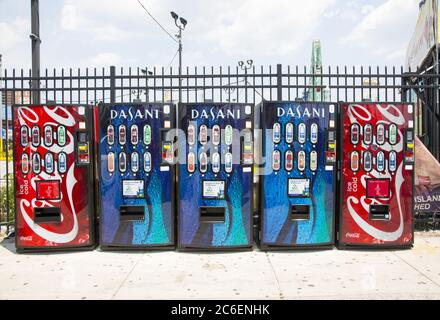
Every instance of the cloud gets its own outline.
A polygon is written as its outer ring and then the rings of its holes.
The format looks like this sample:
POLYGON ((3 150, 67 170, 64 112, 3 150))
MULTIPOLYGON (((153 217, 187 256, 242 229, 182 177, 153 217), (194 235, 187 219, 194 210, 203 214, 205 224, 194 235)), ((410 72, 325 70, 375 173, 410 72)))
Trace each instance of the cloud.
POLYGON ((213 46, 229 55, 252 55, 258 52, 267 55, 282 55, 291 54, 301 47, 319 25, 321 20, 320 16, 336 2, 332 0, 313 1, 293 0, 286 1, 282 0, 244 0, 240 1, 224 0, 209 4, 211 8, 207 9, 204 23, 199 21, 197 32, 203 35, 205 39, 211 42, 213 46))
POLYGON ((11 49, 15 47, 19 44, 29 39, 28 36, 30 32, 30 20, 19 17, 11 22, 0 22, 0 51, 6 51, 11 49))
POLYGON ((120 65, 123 60, 121 56, 118 54, 111 52, 102 52, 88 59, 88 65, 96 66, 97 67, 107 67, 113 65, 120 65))
POLYGON ((366 7, 362 10, 367 14, 354 26, 347 25, 347 30, 352 30, 349 34, 342 37, 340 43, 344 45, 350 45, 365 49, 371 54, 383 56, 386 59, 394 59, 402 57, 402 53, 407 46, 410 37, 414 26, 414 18, 417 14, 418 6, 418 0, 389 0, 375 8, 366 7))

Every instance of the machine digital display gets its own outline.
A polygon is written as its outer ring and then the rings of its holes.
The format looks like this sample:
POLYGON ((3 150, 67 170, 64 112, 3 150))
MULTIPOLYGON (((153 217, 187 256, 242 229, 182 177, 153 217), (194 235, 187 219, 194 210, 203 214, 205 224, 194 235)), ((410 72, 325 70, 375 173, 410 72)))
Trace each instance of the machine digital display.
POLYGON ((61 198, 60 185, 60 181, 37 181, 36 183, 37 197, 38 200, 60 200, 61 198))
POLYGON ((124 198, 135 199, 140 199, 144 198, 145 194, 144 189, 144 181, 142 180, 124 180, 122 181, 123 187, 123 196, 124 198))
POLYGON ((224 200, 225 198, 225 190, 226 182, 224 181, 203 181, 203 198, 207 199, 218 200, 224 200))
POLYGON ((390 198, 390 180, 388 179, 368 179, 367 182, 367 197, 370 198, 390 198))
POLYGON ((288 182, 288 196, 291 197, 310 197, 310 180, 308 179, 289 179, 288 182))

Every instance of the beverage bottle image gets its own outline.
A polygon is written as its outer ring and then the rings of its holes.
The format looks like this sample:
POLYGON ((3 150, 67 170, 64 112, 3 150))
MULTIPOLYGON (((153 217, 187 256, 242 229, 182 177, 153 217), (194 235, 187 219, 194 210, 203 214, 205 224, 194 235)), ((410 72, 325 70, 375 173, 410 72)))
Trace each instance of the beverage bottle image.
POLYGON ((368 145, 370 145, 372 143, 373 139, 373 132, 372 125, 368 124, 364 127, 364 143, 368 145))
POLYGON ((218 146, 220 144, 221 136, 220 131, 220 127, 218 125, 214 125, 212 131, 213 137, 212 141, 215 146, 218 146))
POLYGON ((151 172, 152 168, 151 159, 151 153, 147 152, 144 155, 144 171, 148 173, 151 172))
POLYGON ((113 173, 115 170, 115 153, 111 152, 110 152, 107 157, 107 168, 110 173, 113 173))
POLYGON ((53 142, 53 132, 52 127, 48 126, 47 125, 44 129, 44 142, 45 146, 52 146, 53 142))
POLYGON ((54 172, 54 161, 53 154, 49 152, 50 153, 46 153, 45 158, 45 169, 46 173, 50 174, 54 172))
POLYGON ((60 152, 58 156, 58 169, 61 174, 63 174, 67 172, 67 156, 64 152, 60 152))
POLYGON ((291 123, 287 123, 286 128, 286 143, 289 144, 293 143, 294 137, 294 125, 291 123))
POLYGON ((131 128, 131 141, 132 145, 137 145, 139 141, 138 134, 139 136, 139 130, 137 125, 133 125, 131 128))
POLYGON ((207 141, 207 132, 208 130, 206 125, 202 125, 200 128, 200 141, 201 145, 206 145, 207 141))
POLYGON ((220 157, 219 153, 214 153, 212 156, 212 169, 214 173, 219 173, 220 171, 220 157))
POLYGON ((23 174, 28 174, 29 172, 29 158, 28 154, 24 153, 21 158, 21 166, 23 174))
POLYGON ((40 131, 38 126, 34 126, 32 129, 32 145, 35 146, 35 147, 40 145, 40 131))
POLYGON ((360 161, 359 156, 359 152, 355 151, 354 150, 351 154, 351 169, 353 172, 357 172, 359 169, 359 163, 360 161))
POLYGON ((127 159, 127 157, 125 153, 123 152, 121 152, 119 156, 119 169, 121 173, 125 173, 127 169, 127 163, 126 165, 127 159))
POLYGON ((382 172, 385 170, 385 155, 383 151, 379 151, 377 154, 377 171, 382 172))
POLYGON ((59 146, 64 146, 66 143, 66 128, 64 126, 60 125, 59 125, 57 129, 57 142, 59 146))
POLYGON ((233 129, 231 125, 227 125, 225 128, 225 144, 228 146, 232 145, 233 141, 233 129))
POLYGON ((41 172, 41 158, 39 153, 35 153, 33 156, 32 165, 33 173, 38 174, 41 172))
POLYGON ((137 173, 139 170, 139 154, 137 152, 133 152, 131 155, 131 168, 132 172, 137 173))
POLYGON ((22 146, 25 147, 28 145, 28 128, 26 126, 22 126, 21 128, 20 141, 22 146))
POLYGON ((114 145, 115 141, 115 134, 114 127, 113 125, 109 125, 107 129, 107 141, 108 145, 114 145))
POLYGON ((126 126, 124 125, 120 125, 119 128, 119 142, 121 145, 125 145, 126 143, 126 126))
POLYGON ((318 153, 316 151, 312 151, 310 154, 310 170, 313 171, 317 171, 318 167, 318 153))
POLYGON ((194 125, 189 125, 187 130, 188 136, 188 143, 191 147, 192 146, 195 144, 195 129, 194 125))
POLYGON ((298 129, 299 133, 298 136, 298 140, 300 144, 304 144, 306 141, 306 125, 304 123, 300 123, 298 129))
POLYGON ((382 145, 385 143, 385 126, 383 124, 379 124, 377 127, 377 144, 382 145))
POLYGON ((391 145, 396 145, 397 143, 397 133, 398 129, 396 124, 391 124, 389 128, 389 141, 391 145))
POLYGON ((372 157, 372 153, 370 151, 366 151, 365 153, 364 151, 364 169, 367 173, 368 172, 372 171, 373 165, 372 157))
POLYGON ((144 144, 146 145, 150 145, 151 143, 151 126, 149 125, 145 125, 144 128, 144 144))
POLYGON ((280 151, 276 150, 274 150, 272 156, 272 167, 274 171, 279 171, 280 169, 281 163, 280 165, 281 160, 281 156, 280 151))
POLYGON ((359 124, 353 124, 351 127, 351 143, 355 145, 359 143, 360 132, 360 128, 359 124))
POLYGON ((397 171, 397 153, 395 151, 391 151, 389 154, 389 168, 391 172, 393 172, 397 171))
POLYGON ((304 151, 300 151, 298 154, 298 168, 300 171, 304 171, 306 166, 306 155, 304 151))
POLYGON ((318 142, 318 125, 314 123, 314 124, 311 125, 311 143, 313 144, 317 144, 318 142))
POLYGON ((279 144, 281 141, 281 125, 279 123, 275 123, 273 126, 273 141, 275 144, 279 144))
POLYGON ((225 169, 226 173, 231 173, 233 169, 233 157, 231 153, 227 153, 225 156, 225 169))
POLYGON ((188 172, 193 173, 195 172, 195 154, 192 152, 191 151, 188 155, 187 164, 188 172))
POLYGON ((208 161, 207 154, 204 152, 203 151, 200 155, 200 170, 202 173, 206 173, 207 171, 208 161))
POLYGON ((294 166, 293 159, 293 152, 290 150, 286 152, 285 157, 285 169, 288 171, 292 171, 293 169, 293 164, 294 166))

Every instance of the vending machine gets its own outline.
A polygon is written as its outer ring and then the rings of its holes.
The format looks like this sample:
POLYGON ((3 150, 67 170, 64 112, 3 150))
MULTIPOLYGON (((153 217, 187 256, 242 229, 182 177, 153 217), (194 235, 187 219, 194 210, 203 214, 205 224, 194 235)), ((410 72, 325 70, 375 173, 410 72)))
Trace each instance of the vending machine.
POLYGON ((262 149, 260 184, 260 222, 259 243, 262 249, 269 250, 274 250, 332 246, 335 241, 335 197, 337 160, 336 155, 337 117, 337 108, 335 104, 321 103, 268 102, 263 102, 257 109, 261 109, 262 149))
POLYGON ((204 249, 212 250, 251 249, 253 245, 253 197, 254 131, 253 106, 244 104, 220 104, 179 104, 179 162, 178 185, 178 245, 181 250, 204 249))
POLYGON ((341 144, 340 160, 341 168, 341 180, 339 194, 340 206, 339 237, 339 244, 341 248, 350 247, 411 247, 414 241, 413 230, 413 189, 415 136, 414 127, 414 108, 412 104, 394 103, 347 103, 341 105, 341 130, 340 134, 341 144))
POLYGON ((99 190, 100 214, 100 243, 102 249, 163 249, 174 248, 175 244, 175 194, 174 190, 175 158, 175 144, 177 140, 175 126, 175 106, 171 104, 154 104, 108 104, 100 105, 99 116, 100 175, 99 190))
POLYGON ((16 246, 17 252, 78 249, 92 249, 95 243, 94 220, 95 203, 94 198, 94 116, 92 107, 75 105, 50 105, 45 106, 13 106, 14 133, 15 208, 16 215, 16 246))

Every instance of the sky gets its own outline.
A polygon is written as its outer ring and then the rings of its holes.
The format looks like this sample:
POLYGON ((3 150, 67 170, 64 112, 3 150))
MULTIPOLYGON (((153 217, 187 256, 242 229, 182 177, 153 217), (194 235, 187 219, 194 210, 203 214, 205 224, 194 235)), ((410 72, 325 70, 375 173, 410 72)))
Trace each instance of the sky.
MULTIPOLYGON (((310 65, 312 41, 320 38, 322 45, 324 66, 400 66, 404 64, 406 49, 416 24, 419 0, 219 0, 140 0, 172 36, 178 31, 169 12, 174 11, 188 20, 188 25, 183 34, 183 65, 188 66, 236 66, 238 61, 252 59, 256 65, 310 65)), ((40 14, 41 62, 42 68, 76 67, 141 66, 168 66, 177 52, 177 43, 150 18, 136 0, 40 0, 40 14)), ((0 52, 3 56, 3 68, 29 68, 31 64, 30 13, 30 0, 0 0, 0 52)), ((176 58, 171 65, 175 67, 179 64, 176 58)))

